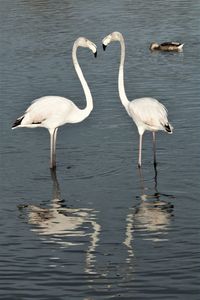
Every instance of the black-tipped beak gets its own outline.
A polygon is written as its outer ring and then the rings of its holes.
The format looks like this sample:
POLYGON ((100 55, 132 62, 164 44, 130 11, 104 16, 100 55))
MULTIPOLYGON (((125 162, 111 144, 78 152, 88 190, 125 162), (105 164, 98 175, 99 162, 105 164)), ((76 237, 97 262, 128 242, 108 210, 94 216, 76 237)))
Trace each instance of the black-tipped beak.
POLYGON ((97 50, 94 54, 95 59, 97 56, 97 50))
POLYGON ((102 44, 103 48, 104 52, 105 51, 107 46, 104 44, 102 44))

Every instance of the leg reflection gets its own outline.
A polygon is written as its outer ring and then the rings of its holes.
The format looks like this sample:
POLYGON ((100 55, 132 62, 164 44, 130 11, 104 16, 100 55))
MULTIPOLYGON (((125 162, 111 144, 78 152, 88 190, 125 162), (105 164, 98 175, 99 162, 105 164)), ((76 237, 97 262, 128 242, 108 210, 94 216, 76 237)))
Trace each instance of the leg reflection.
POLYGON ((125 239, 124 243, 127 247, 128 255, 127 262, 130 262, 134 255, 134 240, 137 235, 144 240, 150 240, 154 242, 161 241, 159 242, 168 240, 168 233, 171 221, 173 214, 173 206, 167 198, 175 198, 171 195, 158 192, 158 174, 156 164, 154 164, 154 173, 155 171, 154 179, 153 192, 148 194, 148 190, 145 184, 145 180, 142 172, 142 168, 138 169, 139 174, 140 190, 139 203, 133 207, 130 208, 126 218, 126 228, 125 239))

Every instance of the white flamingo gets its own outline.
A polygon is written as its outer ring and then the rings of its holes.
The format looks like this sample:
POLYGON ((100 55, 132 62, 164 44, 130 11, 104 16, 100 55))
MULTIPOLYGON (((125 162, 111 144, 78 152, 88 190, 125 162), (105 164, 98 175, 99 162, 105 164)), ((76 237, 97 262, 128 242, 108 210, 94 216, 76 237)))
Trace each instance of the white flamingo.
POLYGON ((125 49, 125 45, 123 35, 119 32, 113 32, 104 38, 102 42, 103 44, 103 49, 105 50, 108 44, 113 41, 119 41, 121 46, 121 56, 119 69, 118 82, 118 87, 120 99, 128 114, 133 120, 138 128, 139 136, 139 146, 138 167, 141 167, 142 149, 142 141, 143 133, 148 130, 153 132, 153 137, 154 159, 154 164, 156 164, 156 159, 155 136, 155 132, 159 130, 163 130, 169 133, 172 133, 173 128, 168 121, 167 116, 167 111, 164 105, 157 100, 153 98, 147 97, 136 99, 132 101, 129 101, 126 95, 124 85, 124 71, 125 49))
POLYGON ((93 101, 91 93, 87 83, 83 75, 82 71, 78 62, 76 53, 78 47, 82 47, 89 48, 93 52, 96 58, 97 53, 97 49, 96 45, 89 40, 83 37, 79 37, 74 43, 72 51, 72 58, 74 66, 83 88, 85 94, 86 100, 86 107, 83 109, 78 108, 72 101, 63 97, 55 96, 45 96, 35 100, 28 108, 23 115, 16 120, 11 128, 28 127, 32 128, 41 127, 47 128, 50 134, 50 168, 56 167, 56 140, 58 127, 63 125, 67 123, 77 123, 82 121, 88 117, 93 108, 93 101))

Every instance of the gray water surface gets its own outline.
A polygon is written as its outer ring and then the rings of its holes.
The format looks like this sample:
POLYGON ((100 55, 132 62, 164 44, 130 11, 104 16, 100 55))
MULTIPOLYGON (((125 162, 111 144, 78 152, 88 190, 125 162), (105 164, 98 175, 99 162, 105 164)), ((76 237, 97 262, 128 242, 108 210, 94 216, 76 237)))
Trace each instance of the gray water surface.
POLYGON ((200 167, 199 107, 200 31, 200 2, 195 0, 151 1, 147 0, 133 1, 53 1, 1 0, 0 20, 1 42, 0 52, 1 86, 1 97, 0 116, 1 130, 0 149, 1 153, 0 250, 0 299, 34 299, 47 300, 82 299, 86 300, 101 299, 182 299, 199 300, 200 288, 200 225, 199 221, 200 209, 199 171, 200 167), (51 173, 49 169, 49 133, 44 129, 24 129, 11 130, 11 125, 35 99, 47 95, 59 95, 71 99, 80 107, 85 107, 85 97, 71 61, 71 51, 74 40, 80 36, 85 36, 98 45, 98 56, 96 61, 87 49, 78 49, 78 58, 94 98, 94 109, 89 117, 83 123, 63 126, 58 132, 57 155, 57 173, 51 173), (146 132, 144 138, 142 175, 137 168, 138 144, 138 134, 135 126, 128 116, 119 100, 117 82, 120 48, 118 43, 112 43, 104 53, 100 42, 103 37, 115 30, 123 33, 126 44, 125 82, 128 99, 148 96, 155 97, 167 106, 170 121, 174 127, 174 134, 157 133, 157 171, 153 168, 152 135, 146 132), (184 51, 180 53, 150 53, 149 48, 151 41, 164 42, 170 40, 184 42, 184 51))

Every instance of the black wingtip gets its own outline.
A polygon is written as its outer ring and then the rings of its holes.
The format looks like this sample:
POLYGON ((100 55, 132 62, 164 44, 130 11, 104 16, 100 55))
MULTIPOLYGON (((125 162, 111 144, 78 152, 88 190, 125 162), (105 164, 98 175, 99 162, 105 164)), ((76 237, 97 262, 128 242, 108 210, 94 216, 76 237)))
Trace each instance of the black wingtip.
POLYGON ((169 124, 167 124, 163 127, 165 127, 165 129, 168 133, 172 133, 171 126, 170 128, 169 124))
POLYGON ((97 56, 97 50, 94 54, 95 59, 97 56))
POLYGON ((13 123, 12 128, 14 128, 20 125, 24 117, 21 117, 19 118, 13 123))
POLYGON ((102 44, 103 48, 104 52, 105 51, 107 46, 104 44, 102 44))

